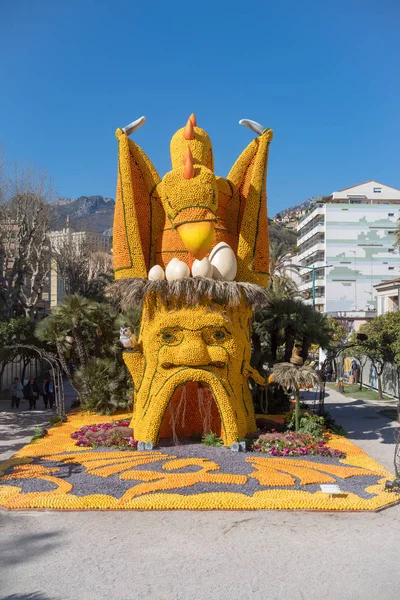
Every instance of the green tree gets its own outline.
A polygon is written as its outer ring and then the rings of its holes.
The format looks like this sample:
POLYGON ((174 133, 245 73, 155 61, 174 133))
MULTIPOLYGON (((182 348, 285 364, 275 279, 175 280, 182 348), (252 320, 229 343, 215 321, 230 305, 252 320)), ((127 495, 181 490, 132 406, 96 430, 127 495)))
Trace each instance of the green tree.
POLYGON ((85 366, 78 370, 75 375, 75 380, 78 384, 81 391, 80 395, 82 408, 104 414, 111 414, 119 409, 126 409, 132 402, 133 393, 132 386, 132 380, 128 379, 126 370, 123 365, 114 359, 106 358, 90 358, 85 366))
POLYGON ((118 343, 120 327, 129 325, 133 331, 138 330, 140 319, 140 309, 131 310, 125 315, 119 314, 111 304, 92 301, 77 295, 71 295, 51 311, 50 316, 38 323, 35 332, 36 337, 56 351, 64 372, 75 389, 84 407, 109 414, 119 408, 126 408, 131 400, 130 377, 122 359, 122 346, 118 343))
POLYGON ((325 347, 329 345, 331 337, 331 328, 326 316, 316 311, 299 299, 286 297, 278 298, 271 294, 271 299, 267 306, 256 313, 254 325, 254 334, 259 340, 259 346, 269 346, 269 362, 274 363, 278 358, 278 349, 282 346, 284 347, 283 360, 289 362, 296 342, 302 344, 302 357, 306 358, 312 343, 325 347))
POLYGON ((396 353, 397 341, 400 334, 400 313, 386 313, 362 325, 358 333, 352 335, 349 341, 349 346, 353 345, 354 351, 365 355, 371 360, 377 376, 378 394, 379 400, 383 400, 382 383, 382 375, 385 364, 390 363, 397 364, 397 355, 396 353), (360 334, 364 334, 366 338, 362 340, 360 334))
POLYGON ((0 321, 0 381, 2 377, 7 364, 11 362, 19 356, 22 362, 22 370, 20 376, 23 381, 25 370, 31 359, 35 354, 24 346, 34 345, 34 323, 27 317, 22 316, 0 321))

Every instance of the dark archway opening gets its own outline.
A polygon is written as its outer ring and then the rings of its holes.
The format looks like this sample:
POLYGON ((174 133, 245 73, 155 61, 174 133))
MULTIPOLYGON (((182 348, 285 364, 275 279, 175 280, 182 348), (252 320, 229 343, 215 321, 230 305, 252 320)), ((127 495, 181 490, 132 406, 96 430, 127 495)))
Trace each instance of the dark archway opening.
POLYGON ((195 382, 187 382, 177 388, 171 398, 163 418, 160 429, 159 439, 178 444, 186 439, 200 438, 204 435, 211 432, 222 438, 222 425, 221 418, 217 404, 213 395, 210 389, 206 384, 195 382))

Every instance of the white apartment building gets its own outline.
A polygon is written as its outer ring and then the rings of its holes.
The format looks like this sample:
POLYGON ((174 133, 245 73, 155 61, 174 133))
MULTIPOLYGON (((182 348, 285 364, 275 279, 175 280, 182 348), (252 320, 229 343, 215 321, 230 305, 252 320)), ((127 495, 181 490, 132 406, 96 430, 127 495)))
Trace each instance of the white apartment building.
POLYGON ((399 252, 394 248, 395 235, 400 215, 400 190, 372 180, 333 193, 314 206, 297 224, 298 242, 297 264, 304 266, 300 270, 301 283, 299 288, 308 298, 307 302, 312 304, 313 288, 312 281, 314 275, 315 283, 314 301, 316 309, 326 313, 353 321, 356 329, 365 319, 377 316, 377 291, 375 286, 383 281, 393 279, 400 276, 399 252))
MULTIPOLYGON (((66 228, 60 231, 51 232, 49 236, 51 248, 55 250, 62 248, 69 240, 79 253, 79 248, 89 244, 90 250, 94 253, 100 252, 107 253, 111 253, 111 237, 107 235, 84 231, 78 232, 73 231, 70 225, 69 218, 67 218, 67 223, 66 228)), ((65 296, 65 288, 63 279, 59 275, 56 262, 53 258, 51 262, 50 281, 50 306, 51 308, 62 302, 65 296)))
POLYGON ((399 310, 400 306, 400 278, 395 278, 395 279, 382 282, 375 286, 377 294, 377 312, 378 316, 382 315, 388 312, 395 312, 399 310))

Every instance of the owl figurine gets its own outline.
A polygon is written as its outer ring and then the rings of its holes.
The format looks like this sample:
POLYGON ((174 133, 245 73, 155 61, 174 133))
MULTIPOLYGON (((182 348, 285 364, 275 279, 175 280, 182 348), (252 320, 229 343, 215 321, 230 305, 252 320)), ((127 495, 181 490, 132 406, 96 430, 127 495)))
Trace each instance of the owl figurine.
POLYGON ((128 349, 132 349, 137 345, 137 341, 135 336, 132 332, 130 328, 131 327, 121 327, 120 330, 120 341, 124 348, 128 349))

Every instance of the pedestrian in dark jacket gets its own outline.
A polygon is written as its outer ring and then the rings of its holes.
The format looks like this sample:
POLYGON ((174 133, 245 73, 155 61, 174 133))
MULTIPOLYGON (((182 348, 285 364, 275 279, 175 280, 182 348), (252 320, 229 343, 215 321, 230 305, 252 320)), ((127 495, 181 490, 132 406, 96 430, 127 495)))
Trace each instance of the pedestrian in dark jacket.
POLYGON ((55 401, 55 386, 54 379, 51 375, 49 379, 46 383, 44 388, 47 395, 50 407, 51 408, 53 408, 55 401))
POLYGON ((23 396, 23 386, 20 381, 18 377, 15 377, 13 382, 10 387, 11 399, 11 408, 15 408, 13 407, 19 408, 20 401, 23 396))
POLYGON ((43 384, 41 392, 43 397, 44 405, 45 409, 47 409, 48 405, 48 395, 46 389, 47 381, 48 383, 49 379, 47 376, 45 376, 43 382, 43 384))
POLYGON ((36 409, 36 402, 40 394, 40 390, 34 378, 31 378, 27 385, 26 384, 23 391, 24 393, 24 398, 29 401, 29 410, 36 409))

